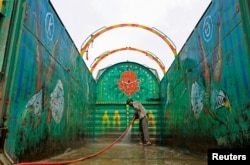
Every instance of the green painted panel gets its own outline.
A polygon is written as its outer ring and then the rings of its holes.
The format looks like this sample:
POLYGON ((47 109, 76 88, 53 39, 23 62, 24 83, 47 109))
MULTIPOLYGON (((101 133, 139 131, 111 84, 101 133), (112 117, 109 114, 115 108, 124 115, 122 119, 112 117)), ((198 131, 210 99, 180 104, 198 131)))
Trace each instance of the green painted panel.
POLYGON ((155 75, 147 68, 141 65, 136 63, 125 62, 121 63, 115 65, 110 68, 106 69, 104 73, 99 77, 97 85, 97 103, 125 103, 127 98, 131 97, 142 102, 146 102, 151 100, 159 99, 159 82, 155 75))
POLYGON ((3 67, 5 54, 7 50, 8 40, 8 36, 10 28, 11 17, 11 13, 13 9, 14 1, 10 1, 0 0, 0 37, 1 35, 0 44, 0 68, 2 72, 4 69, 3 67))
POLYGON ((29 159, 34 155, 44 153, 52 153, 59 152, 58 147, 65 151, 71 144, 91 135, 89 124, 91 117, 91 113, 95 108, 95 92, 96 84, 92 76, 71 39, 54 10, 48 1, 23 0, 17 2, 12 14, 13 23, 9 26, 9 41, 8 50, 5 56, 5 79, 1 79, 1 106, 2 114, 8 118, 3 124, 8 127, 8 133, 6 141, 6 151, 15 162, 29 159))
MULTIPOLYGON (((110 136, 114 136, 118 137, 122 132, 126 130, 132 119, 134 114, 134 110, 130 107, 125 105, 128 98, 133 98, 134 100, 139 101, 145 106, 149 115, 149 128, 150 134, 152 138, 160 138, 160 130, 161 126, 160 119, 161 114, 159 100, 159 80, 150 69, 146 67, 136 63, 130 62, 123 62, 114 65, 108 68, 102 72, 97 82, 97 95, 95 117, 93 132, 95 138, 110 136)), ((138 121, 136 120, 133 125, 131 133, 131 136, 138 136, 138 121)))
MULTIPOLYGON (((110 138, 114 138, 114 139, 124 132, 130 124, 134 114, 134 110, 130 107, 125 105, 118 104, 103 104, 101 105, 97 105, 97 108, 95 112, 93 124, 90 124, 94 126, 93 127, 93 137, 97 138, 110 136, 110 138)), ((161 132, 161 117, 159 109, 160 109, 159 104, 154 104, 156 105, 145 105, 146 110, 147 109, 149 117, 149 130, 151 138, 158 138, 158 141, 159 140, 161 132)), ((137 119, 133 124, 131 132, 132 137, 133 136, 138 136, 139 134, 138 130, 139 124, 138 126, 139 122, 137 119)))
MULTIPOLYGON (((164 110, 164 121, 162 122, 165 127, 162 132, 163 137, 167 143, 169 139, 174 140, 174 143, 185 145, 191 148, 199 147, 205 151, 208 148, 217 146, 222 147, 244 147, 249 146, 250 113, 249 109, 250 91, 250 82, 249 39, 245 32, 250 30, 244 29, 250 24, 246 22, 245 14, 242 9, 247 7, 246 3, 239 4, 238 1, 231 0, 227 1, 213 1, 195 28, 184 46, 161 82, 161 88, 162 106, 164 110)), ((249 11, 249 5, 247 10, 249 11)))

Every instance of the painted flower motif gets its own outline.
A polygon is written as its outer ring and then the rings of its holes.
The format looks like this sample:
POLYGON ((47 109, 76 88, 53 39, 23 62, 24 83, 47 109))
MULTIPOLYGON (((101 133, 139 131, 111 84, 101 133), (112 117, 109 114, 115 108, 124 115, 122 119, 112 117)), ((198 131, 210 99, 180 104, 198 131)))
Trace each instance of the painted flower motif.
POLYGON ((139 83, 140 81, 138 80, 136 75, 135 72, 131 71, 127 71, 123 73, 122 73, 119 81, 118 82, 119 89, 125 93, 126 95, 130 96, 139 90, 139 83))

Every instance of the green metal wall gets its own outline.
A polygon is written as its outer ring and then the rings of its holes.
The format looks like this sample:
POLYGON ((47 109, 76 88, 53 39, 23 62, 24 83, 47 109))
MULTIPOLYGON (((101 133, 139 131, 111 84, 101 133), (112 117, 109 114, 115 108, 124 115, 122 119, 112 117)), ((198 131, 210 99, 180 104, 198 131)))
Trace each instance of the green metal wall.
MULTIPOLYGON (((97 80, 96 94, 96 110, 93 119, 93 134, 95 138, 104 137, 110 136, 117 137, 124 131, 130 123, 132 119, 134 114, 134 110, 130 107, 125 105, 128 98, 132 98, 133 100, 141 102, 144 105, 148 112, 150 117, 149 126, 150 133, 152 138, 158 140, 160 132, 159 133, 160 124, 159 119, 161 115, 159 97, 159 80, 157 76, 148 68, 139 64, 131 62, 123 62, 114 65, 101 71, 97 80)), ((135 122, 132 128, 132 136, 138 136, 138 121, 135 122)))
POLYGON ((9 3, 5 2, 6 3, 0 1, 0 37, 1 35, 0 44, 0 68, 2 72, 3 66, 4 56, 4 52, 6 51, 7 39, 8 35, 10 28, 9 30, 10 24, 11 13, 13 6, 13 1, 7 2, 9 3))
POLYGON ((250 133, 250 78, 249 21, 249 2, 245 1, 228 0, 212 1, 212 2, 200 20, 185 44, 161 82, 161 87, 162 107, 164 110, 164 116, 163 125, 166 127, 162 130, 164 141, 168 144, 172 143, 206 151, 207 148, 216 147, 245 147, 249 146, 250 133))
POLYGON ((1 95, 1 127, 8 127, 8 131, 5 148, 10 157, 17 162, 27 159, 31 160, 34 155, 48 154, 61 152, 74 143, 79 141, 90 135, 90 131, 88 125, 90 111, 95 110, 95 88, 96 84, 78 51, 57 15, 48 0, 41 0, 37 1, 31 0, 8 1, 3 2, 3 6, 6 10, 6 15, 1 15, 1 33, 4 33, 3 40, 1 34, 1 47, 0 51, 2 60, 1 95), (7 118, 6 122, 3 119, 7 118))

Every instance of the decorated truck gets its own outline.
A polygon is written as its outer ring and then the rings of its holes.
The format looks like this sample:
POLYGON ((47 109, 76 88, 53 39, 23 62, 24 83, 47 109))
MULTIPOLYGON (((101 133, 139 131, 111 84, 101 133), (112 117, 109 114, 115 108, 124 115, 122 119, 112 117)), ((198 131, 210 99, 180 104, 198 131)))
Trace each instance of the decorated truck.
MULTIPOLYGON (((132 109, 126 105, 126 99, 131 98, 143 103, 149 112, 149 128, 152 139, 157 145, 180 146, 199 152, 205 152, 210 148, 244 148, 249 147, 250 131, 250 9, 250 0, 212 0, 180 51, 175 54, 175 59, 160 81, 155 70, 134 62, 126 62, 114 64, 109 67, 99 71, 97 79, 94 79, 71 38, 49 0, 0 0, 0 116, 1 134, 0 143, 1 155, 11 163, 37 160, 59 154, 67 149, 82 146, 86 143, 98 142, 101 138, 115 138, 125 130, 133 116, 132 109)), ((137 129, 132 129, 132 139, 137 139, 137 129)))

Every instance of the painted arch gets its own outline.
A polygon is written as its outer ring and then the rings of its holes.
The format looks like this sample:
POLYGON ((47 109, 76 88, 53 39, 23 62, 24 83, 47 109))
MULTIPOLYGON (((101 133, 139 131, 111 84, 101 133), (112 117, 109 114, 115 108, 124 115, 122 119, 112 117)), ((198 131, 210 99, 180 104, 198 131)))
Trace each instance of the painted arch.
POLYGON ((164 64, 160 61, 160 59, 153 54, 147 51, 142 50, 137 48, 131 47, 122 47, 124 48, 113 49, 115 50, 108 51, 97 57, 96 59, 91 66, 90 72, 92 73, 96 67, 100 62, 101 61, 106 57, 117 52, 131 50, 129 51, 134 51, 142 53, 154 60, 159 66, 165 75, 165 68, 164 64))
MULTIPOLYGON (((97 32, 93 34, 90 35, 84 42, 81 48, 80 54, 83 58, 84 55, 87 51, 90 45, 94 40, 96 38, 105 32, 106 32, 113 29, 117 28, 128 27, 134 27, 143 29, 151 32, 157 35, 158 36, 166 42, 166 43, 170 48, 175 56, 177 56, 177 53, 176 48, 172 41, 164 34, 158 30, 154 29, 156 28, 151 28, 143 25, 137 24, 133 24, 129 23, 131 24, 118 24, 111 26, 102 28, 97 32)), ((88 60, 88 57, 87 58, 88 60)))

